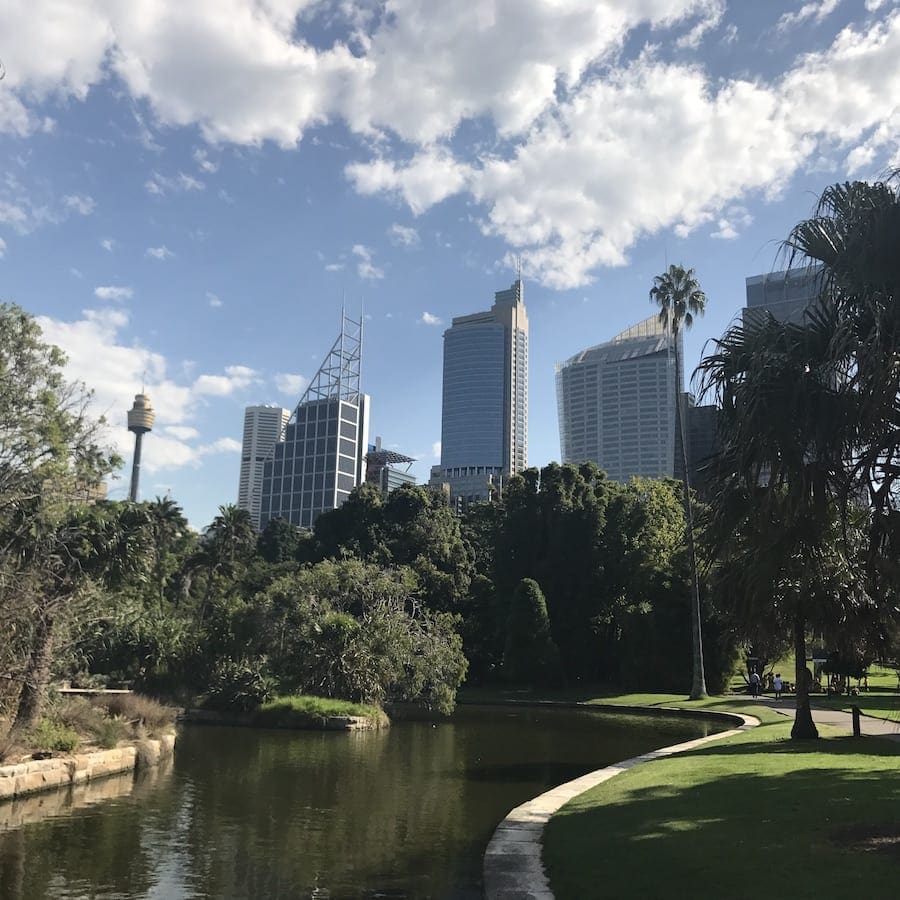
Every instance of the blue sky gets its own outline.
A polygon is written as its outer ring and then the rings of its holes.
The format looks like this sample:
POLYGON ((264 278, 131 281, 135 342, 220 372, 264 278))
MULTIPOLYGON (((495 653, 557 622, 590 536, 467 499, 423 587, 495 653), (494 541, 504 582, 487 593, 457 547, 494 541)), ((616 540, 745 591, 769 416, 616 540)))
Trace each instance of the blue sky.
MULTIPOLYGON (((39 316, 47 337, 69 353, 69 374, 96 389, 96 408, 111 420, 110 438, 128 456, 125 412, 145 376, 158 424, 144 446, 143 496, 171 492, 198 527, 236 497, 243 407, 261 401, 293 407, 337 333, 341 304, 366 311, 363 387, 372 397, 372 435, 419 459, 415 472, 426 479, 440 436, 441 335, 450 318, 489 307, 493 293, 512 282, 514 254, 522 254, 531 333, 529 462, 539 466, 559 456, 553 364, 649 315, 651 278, 672 261, 694 266, 709 297, 709 312, 686 338, 687 369, 697 364, 706 340, 721 333, 743 303, 744 277, 775 268, 778 245, 827 184, 849 178, 874 178, 900 163, 900 10, 894 0, 821 0, 751 3, 720 0, 359 0, 205 0, 126 3, 121 0, 6 0, 0 7, 0 155, 0 295, 39 316)), ((128 466, 109 494, 125 496, 128 466)))

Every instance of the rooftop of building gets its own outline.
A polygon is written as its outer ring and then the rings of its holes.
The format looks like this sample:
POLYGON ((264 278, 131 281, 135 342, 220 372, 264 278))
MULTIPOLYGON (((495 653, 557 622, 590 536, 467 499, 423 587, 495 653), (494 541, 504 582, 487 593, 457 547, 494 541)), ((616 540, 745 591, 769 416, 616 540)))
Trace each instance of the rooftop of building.
POLYGON ((557 364, 557 370, 576 364, 594 361, 618 362, 666 351, 670 341, 667 328, 661 321, 657 313, 619 333, 606 342, 589 347, 577 353, 564 362, 557 364))

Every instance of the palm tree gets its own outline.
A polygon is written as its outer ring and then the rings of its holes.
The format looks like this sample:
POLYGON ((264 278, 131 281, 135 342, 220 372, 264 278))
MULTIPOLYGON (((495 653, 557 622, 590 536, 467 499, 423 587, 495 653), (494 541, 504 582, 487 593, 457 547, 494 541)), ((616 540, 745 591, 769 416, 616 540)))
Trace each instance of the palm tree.
POLYGON ((233 504, 219 506, 219 513, 203 534, 198 552, 198 562, 207 569, 207 584, 203 599, 198 610, 198 622, 202 624, 211 599, 216 578, 220 574, 233 575, 237 563, 248 555, 256 547, 257 535, 248 511, 240 508, 233 504))
POLYGON ((707 696, 703 655, 699 588, 696 559, 690 478, 685 439, 685 413, 683 407, 682 362, 679 353, 679 339, 681 328, 691 328, 694 316, 704 314, 707 299, 696 277, 695 270, 671 264, 664 273, 655 277, 649 299, 660 307, 659 319, 672 333, 675 357, 675 371, 676 446, 683 469, 683 497, 691 579, 691 600, 693 673, 690 699, 701 699, 707 696))
POLYGON ((165 588, 172 569, 176 546, 188 532, 188 523, 183 514, 180 506, 168 496, 164 497, 157 496, 154 500, 145 504, 150 523, 150 535, 153 553, 153 572, 158 603, 162 606, 165 598, 165 588))

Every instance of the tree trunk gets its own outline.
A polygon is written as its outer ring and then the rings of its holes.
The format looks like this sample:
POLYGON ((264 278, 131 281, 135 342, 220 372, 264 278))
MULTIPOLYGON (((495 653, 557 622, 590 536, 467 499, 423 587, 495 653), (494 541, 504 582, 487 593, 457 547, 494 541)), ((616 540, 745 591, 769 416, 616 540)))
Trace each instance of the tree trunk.
POLYGON ((46 692, 50 679, 54 636, 53 631, 55 622, 53 613, 48 612, 39 617, 35 628, 34 641, 25 674, 12 731, 22 731, 35 725, 41 716, 46 696, 46 692))
POLYGON ((695 547, 690 477, 685 437, 685 417, 682 405, 682 385, 678 384, 679 360, 677 330, 673 329, 673 336, 676 376, 675 380, 676 440, 683 467, 683 499, 685 515, 685 526, 691 582, 692 668, 692 683, 690 700, 699 700, 707 697, 702 639, 701 607, 695 547))
POLYGON ((806 664, 805 618, 799 613, 794 617, 793 628, 795 659, 796 711, 795 720, 791 733, 792 740, 818 739, 818 733, 811 714, 808 674, 806 664))

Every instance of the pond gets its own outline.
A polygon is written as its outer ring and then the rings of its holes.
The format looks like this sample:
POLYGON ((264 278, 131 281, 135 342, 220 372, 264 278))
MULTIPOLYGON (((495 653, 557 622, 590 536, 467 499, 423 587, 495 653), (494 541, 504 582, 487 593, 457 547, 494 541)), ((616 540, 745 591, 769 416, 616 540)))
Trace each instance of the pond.
POLYGON ((180 729, 175 761, 148 775, 115 777, 78 790, 36 796, 14 804, 0 804, 0 895, 4 898, 290 898, 399 897, 474 898, 481 897, 481 859, 493 829, 510 809, 550 787, 607 764, 662 746, 704 735, 714 727, 692 720, 613 715, 582 710, 465 706, 446 723, 400 722, 382 732, 332 733, 262 730, 191 725, 180 729))

